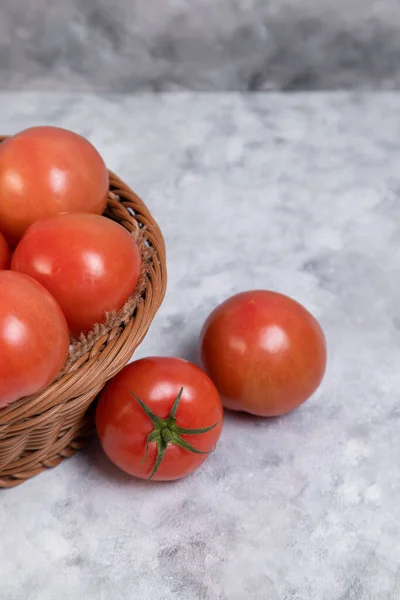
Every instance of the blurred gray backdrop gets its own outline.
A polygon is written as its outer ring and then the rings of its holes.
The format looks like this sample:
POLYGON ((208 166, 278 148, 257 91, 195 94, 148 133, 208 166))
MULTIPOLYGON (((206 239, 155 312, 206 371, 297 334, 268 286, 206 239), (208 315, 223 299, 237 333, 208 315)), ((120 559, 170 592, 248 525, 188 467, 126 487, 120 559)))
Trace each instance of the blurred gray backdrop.
POLYGON ((91 90, 112 90, 121 92, 183 89, 214 90, 376 89, 400 88, 400 0, 244 0, 0 0, 0 83, 2 89, 91 90))

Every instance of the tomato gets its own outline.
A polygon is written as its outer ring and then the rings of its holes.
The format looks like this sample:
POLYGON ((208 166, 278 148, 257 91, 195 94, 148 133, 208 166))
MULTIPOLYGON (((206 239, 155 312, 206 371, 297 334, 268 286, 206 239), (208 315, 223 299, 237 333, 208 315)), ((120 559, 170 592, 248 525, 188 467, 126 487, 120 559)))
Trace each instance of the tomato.
POLYGON ((0 232, 0 270, 3 269, 9 269, 10 265, 11 257, 11 252, 9 247, 5 239, 0 232))
POLYGON ((66 214, 39 221, 30 227, 21 240, 15 251, 12 261, 12 269, 26 274, 37 280, 49 290, 59 303, 65 315, 71 331, 75 335, 91 329, 95 323, 104 322, 107 312, 120 309, 135 289, 141 270, 141 258, 138 246, 128 231, 114 221, 98 215, 66 214))
POLYGON ((42 126, 27 129, 0 143, 0 229, 5 236, 9 244, 14 246, 28 227, 37 220, 63 212, 102 213, 106 203, 109 185, 108 171, 99 153, 86 139, 75 133, 55 127, 42 126))
POLYGON ((100 398, 96 415, 96 425, 102 447, 112 462, 126 472, 140 478, 151 478, 155 480, 172 480, 184 477, 196 470, 206 459, 215 447, 220 436, 223 420, 223 410, 221 400, 213 383, 203 371, 193 364, 178 358, 153 357, 139 360, 128 365, 106 386, 100 398))
POLYGON ((313 316, 301 305, 289 297, 270 291, 259 290, 240 293, 220 304, 210 315, 204 325, 200 340, 200 353, 202 365, 217 386, 225 407, 266 417, 282 415, 292 410, 309 398, 319 385, 323 377, 326 364, 326 344, 322 329, 313 316))
POLYGON ((67 323, 59 305, 46 289, 28 276, 10 271, 0 271, 0 409, 25 396, 39 392, 49 385, 60 371, 67 357, 69 346, 69 335, 67 323))

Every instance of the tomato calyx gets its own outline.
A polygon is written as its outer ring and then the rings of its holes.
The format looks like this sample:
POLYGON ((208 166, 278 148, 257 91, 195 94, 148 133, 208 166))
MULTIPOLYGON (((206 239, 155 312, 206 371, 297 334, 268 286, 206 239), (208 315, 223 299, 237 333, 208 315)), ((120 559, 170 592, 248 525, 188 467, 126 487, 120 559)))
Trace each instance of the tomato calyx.
POLYGON ((183 386, 179 392, 174 402, 169 415, 167 419, 163 419, 157 415, 137 396, 131 391, 131 395, 135 398, 145 413, 153 423, 154 428, 147 438, 145 452, 144 456, 141 462, 142 465, 148 456, 149 444, 155 441, 157 448, 157 457, 152 471, 149 480, 156 474, 164 457, 166 451, 169 445, 173 444, 184 449, 197 454, 210 454, 216 448, 213 448, 209 451, 201 451, 197 449, 180 436, 187 434, 193 435, 206 433, 216 427, 220 421, 209 427, 194 429, 180 427, 177 423, 176 415, 183 391, 183 386))

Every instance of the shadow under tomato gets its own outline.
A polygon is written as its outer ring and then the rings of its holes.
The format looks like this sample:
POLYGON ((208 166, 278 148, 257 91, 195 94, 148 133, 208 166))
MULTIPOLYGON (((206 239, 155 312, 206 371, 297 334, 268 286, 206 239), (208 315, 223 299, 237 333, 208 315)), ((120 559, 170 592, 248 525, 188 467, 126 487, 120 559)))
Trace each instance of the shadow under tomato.
POLYGON ((199 354, 199 342, 198 337, 194 337, 183 345, 179 352, 179 356, 184 359, 200 367, 199 354))
POLYGON ((265 428, 274 427, 292 419, 297 410, 291 412, 283 415, 270 417, 257 416, 243 411, 235 411, 224 407, 224 416, 225 426, 232 424, 236 428, 252 426, 259 428, 265 428))

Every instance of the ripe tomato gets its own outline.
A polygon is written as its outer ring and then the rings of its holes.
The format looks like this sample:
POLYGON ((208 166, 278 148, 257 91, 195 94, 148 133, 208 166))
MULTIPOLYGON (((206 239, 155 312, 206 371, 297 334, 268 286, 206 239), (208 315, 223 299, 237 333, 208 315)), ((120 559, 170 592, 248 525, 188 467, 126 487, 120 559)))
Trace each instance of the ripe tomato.
POLYGON ((237 294, 219 305, 210 315, 205 323, 201 334, 200 349, 202 364, 218 388, 225 406, 231 409, 243 411, 262 416, 276 416, 289 412, 305 401, 318 387, 324 374, 326 363, 326 346, 323 331, 313 316, 301 305, 289 297, 270 291, 257 290, 237 294))
POLYGON ((23 397, 40 391, 52 382, 61 369, 67 357, 69 346, 69 334, 66 320, 57 302, 45 288, 28 276, 10 271, 0 271, 0 408, 23 397))
POLYGON ((9 269, 10 265, 11 257, 11 252, 9 247, 5 239, 1 233, 0 234, 0 270, 5 269, 9 269))
POLYGON ((1 230, 10 245, 15 245, 26 229, 33 223, 40 219, 64 212, 102 213, 106 204, 109 182, 107 169, 99 153, 86 139, 75 133, 55 127, 41 127, 27 129, 0 143, 0 218, 1 230))
POLYGON ((12 261, 12 269, 29 275, 46 287, 60 304, 72 333, 77 336, 80 332, 90 330, 94 324, 103 322, 107 312, 120 309, 135 289, 141 270, 141 256, 137 245, 128 231, 118 224, 100 215, 66 214, 42 220, 32 225, 21 240, 15 251, 12 261))
POLYGON ((193 472, 203 463, 215 446, 220 436, 223 420, 223 410, 220 398, 214 385, 205 373, 195 365, 181 359, 156 357, 142 359, 128 365, 114 379, 109 382, 101 395, 96 414, 96 425, 102 447, 112 462, 128 473, 140 478, 151 478, 155 480, 172 480, 181 478, 193 472))

